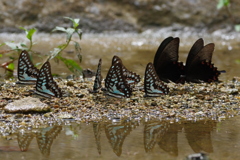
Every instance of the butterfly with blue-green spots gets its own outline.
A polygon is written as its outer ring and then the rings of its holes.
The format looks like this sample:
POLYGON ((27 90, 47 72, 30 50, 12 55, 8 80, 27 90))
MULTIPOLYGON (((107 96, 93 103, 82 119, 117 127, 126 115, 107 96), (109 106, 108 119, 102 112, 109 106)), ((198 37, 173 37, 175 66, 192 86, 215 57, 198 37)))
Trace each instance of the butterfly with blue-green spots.
POLYGON ((131 96, 132 92, 132 90, 127 82, 127 81, 124 75, 123 74, 123 66, 121 61, 116 61, 110 68, 106 77, 105 82, 105 86, 107 91, 107 95, 112 96, 118 98, 122 98, 126 97, 128 98, 131 96))
POLYGON ((100 58, 99 61, 97 71, 95 77, 93 88, 93 91, 91 91, 96 93, 98 89, 100 89, 102 87, 101 82, 102 82, 101 69, 102 60, 100 58))
POLYGON ((25 51, 22 51, 19 57, 18 62, 18 69, 17 73, 19 82, 18 80, 17 84, 23 84, 32 85, 36 84, 38 73, 39 75, 39 70, 34 66, 31 60, 28 52, 24 50, 25 51))
POLYGON ((146 67, 144 81, 144 86, 145 96, 148 97, 155 97, 160 96, 164 94, 168 94, 169 90, 169 89, 159 78, 152 63, 148 63, 146 67))
POLYGON ((123 75, 125 78, 130 87, 132 88, 136 85, 135 84, 139 83, 141 79, 140 76, 141 75, 139 75, 134 72, 130 71, 122 64, 122 60, 117 56, 114 56, 112 60, 112 65, 117 62, 121 62, 122 65, 123 75))
POLYGON ((51 74, 51 67, 49 61, 48 61, 44 63, 39 72, 39 74, 37 78, 36 87, 36 92, 34 92, 38 95, 49 98, 50 97, 62 97, 62 92, 60 88, 59 88, 57 84, 53 79, 52 75, 51 74))

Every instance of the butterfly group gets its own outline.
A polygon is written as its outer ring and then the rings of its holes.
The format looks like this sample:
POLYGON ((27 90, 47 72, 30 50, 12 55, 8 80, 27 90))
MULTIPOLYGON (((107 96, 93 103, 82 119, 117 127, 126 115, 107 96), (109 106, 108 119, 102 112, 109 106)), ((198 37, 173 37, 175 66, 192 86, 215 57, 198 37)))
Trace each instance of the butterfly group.
MULTIPOLYGON (((193 45, 189 52, 185 65, 181 62, 178 61, 179 43, 180 42, 179 38, 167 37, 169 38, 164 39, 158 48, 154 58, 153 63, 148 63, 145 70, 144 81, 144 91, 146 97, 157 97, 169 93, 169 87, 163 82, 171 82, 178 83, 193 82, 197 83, 206 82, 219 82, 218 77, 222 71, 218 71, 212 62, 212 57, 214 49, 214 43, 210 43, 204 46, 203 38, 198 39, 193 45)), ((27 51, 22 51, 19 58, 18 67, 18 75, 19 83, 24 84, 36 84, 36 94, 47 97, 62 97, 62 93, 56 82, 53 79, 51 72, 51 67, 49 61, 45 62, 39 70, 34 66, 27 51)), ((105 90, 107 95, 118 98, 130 98, 135 87, 139 83, 141 79, 139 75, 129 70, 124 66, 122 61, 118 56, 114 56, 109 70, 105 79, 105 90)), ((102 78, 101 71, 102 59, 100 59, 95 77, 92 93, 96 93, 102 86, 102 78)))
POLYGON ((202 38, 198 39, 193 45, 189 51, 185 66, 184 66, 182 62, 178 62, 178 58, 179 44, 180 41, 178 37, 174 38, 172 37, 168 37, 161 43, 155 55, 154 60, 154 66, 156 70, 158 77, 162 80, 166 82, 182 83, 189 82, 199 83, 204 82, 219 82, 218 77, 222 71, 218 71, 216 67, 212 63, 212 57, 214 49, 214 43, 210 43, 204 46, 204 42, 202 38))
POLYGON ((46 61, 42 66, 40 70, 37 69, 33 64, 27 51, 22 51, 19 57, 18 64, 18 77, 19 81, 16 83, 21 84, 29 84, 36 85, 36 89, 35 93, 41 96, 46 97, 62 97, 62 92, 61 90, 53 79, 51 72, 51 67, 49 61, 46 61))

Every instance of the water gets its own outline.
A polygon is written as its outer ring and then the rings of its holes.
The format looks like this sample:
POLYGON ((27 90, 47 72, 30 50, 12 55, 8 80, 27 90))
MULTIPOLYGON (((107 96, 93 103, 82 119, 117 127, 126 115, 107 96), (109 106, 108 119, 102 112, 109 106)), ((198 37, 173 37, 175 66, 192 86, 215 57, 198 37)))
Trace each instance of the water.
MULTIPOLYGON (((80 124, 74 123, 64 126, 54 126, 49 128, 35 129, 32 132, 23 134, 19 133, 7 136, 0 136, 0 159, 67 159, 71 160, 78 159, 161 159, 176 159, 183 160, 187 155, 199 152, 204 152, 212 159, 220 160, 223 159, 239 159, 240 139, 239 135, 240 117, 235 117, 221 122, 206 120, 194 122, 168 122, 164 121, 150 122, 141 121, 124 123, 116 122, 80 124)), ((103 59, 102 70, 103 77, 105 77, 110 66, 113 55, 119 56, 127 68, 136 72, 143 76, 145 69, 147 63, 152 61, 159 44, 165 38, 169 36, 179 36, 181 40, 180 47, 179 60, 185 62, 188 52, 192 45, 199 37, 203 37, 206 44, 212 42, 216 44, 213 61, 219 70, 226 70, 226 74, 221 74, 220 80, 225 81, 230 80, 235 76, 240 76, 239 64, 235 61, 239 58, 240 39, 233 35, 222 35, 215 32, 213 35, 165 33, 146 33, 140 34, 113 34, 83 35, 83 40, 80 41, 83 57, 82 67, 96 70, 99 57, 103 59)), ((33 39, 38 43, 32 48, 39 53, 34 56, 33 62, 42 62, 47 54, 55 47, 65 42, 65 35, 58 35, 38 34, 33 39)), ((23 35, 15 34, 0 34, 0 43, 6 41, 27 42, 23 35)), ((62 63, 58 64, 51 60, 52 72, 60 74, 64 76, 71 74, 62 63)), ((67 58, 74 58, 77 62, 77 57, 71 52, 75 50, 72 44, 62 55, 67 58)), ((8 56, 4 56, 0 59, 0 63, 8 61, 8 56)), ((0 68, 0 74, 4 73, 4 69, 0 68)), ((77 36, 73 38, 77 41, 77 36)))
POLYGON ((91 123, 87 124, 83 123, 80 124, 74 123, 64 126, 55 126, 43 129, 35 129, 33 133, 11 135, 11 139, 0 137, 0 159, 43 159, 58 160, 93 159, 141 159, 183 160, 187 155, 200 152, 206 153, 212 159, 223 160, 230 159, 239 159, 239 152, 240 146, 238 142, 240 139, 238 126, 240 125, 239 117, 237 117, 221 122, 216 122, 209 120, 194 122, 169 123, 165 121, 139 122, 105 123, 91 123), (21 152, 19 148, 24 148, 24 144, 29 146, 25 148, 25 152, 21 152))

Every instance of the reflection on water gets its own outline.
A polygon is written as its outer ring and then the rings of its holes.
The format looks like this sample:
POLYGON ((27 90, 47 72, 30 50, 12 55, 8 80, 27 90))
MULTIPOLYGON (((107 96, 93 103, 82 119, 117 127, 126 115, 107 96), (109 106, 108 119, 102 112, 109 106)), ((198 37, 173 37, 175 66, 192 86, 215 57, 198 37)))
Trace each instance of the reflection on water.
POLYGON ((83 159, 114 159, 114 157, 134 159, 144 159, 148 158, 153 159, 182 159, 190 154, 202 152, 207 153, 210 158, 213 157, 217 159, 224 159, 224 156, 218 152, 224 149, 225 154, 227 153, 230 158, 234 159, 236 151, 240 149, 240 145, 235 145, 234 142, 239 140, 239 136, 233 136, 240 132, 228 127, 231 123, 240 124, 240 121, 235 118, 232 118, 236 120, 229 120, 222 122, 217 122, 210 120, 206 120, 194 122, 189 121, 180 123, 165 121, 154 121, 142 122, 125 120, 121 122, 112 122, 99 123, 95 122, 90 124, 78 124, 72 123, 71 125, 63 126, 53 126, 45 128, 32 130, 32 132, 22 132, 20 129, 19 133, 10 138, 2 137, 0 143, 0 159, 5 158, 11 155, 11 157, 17 159, 20 157, 23 159, 38 159, 42 157, 45 157, 49 159, 79 159, 80 157, 83 159), (22 152, 17 151, 16 146, 18 146, 22 152), (232 149, 230 146, 236 146, 232 149), (227 150, 225 146, 229 146, 227 150), (225 138, 229 136, 230 139, 225 138))

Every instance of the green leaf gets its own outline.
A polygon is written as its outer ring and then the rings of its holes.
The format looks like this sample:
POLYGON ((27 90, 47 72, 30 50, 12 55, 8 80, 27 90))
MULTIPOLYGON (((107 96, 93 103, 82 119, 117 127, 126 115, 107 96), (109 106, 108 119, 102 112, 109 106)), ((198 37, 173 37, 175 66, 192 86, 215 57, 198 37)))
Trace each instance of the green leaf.
POLYGON ((15 43, 9 42, 5 42, 5 44, 13 50, 27 50, 28 48, 21 45, 21 43, 15 43))
POLYGON ((65 31, 67 30, 63 27, 60 27, 56 26, 52 31, 52 32, 57 31, 67 32, 65 31))
POLYGON ((1 42, 0 47, 6 45, 5 43, 2 43, 1 42))
POLYGON ((71 20, 73 24, 73 28, 76 29, 79 25, 80 19, 74 19, 69 17, 65 17, 63 18, 71 20))
POLYGON ((34 34, 37 30, 35 28, 31 28, 33 29, 28 30, 26 37, 30 40, 32 40, 33 33, 34 34))
POLYGON ((238 24, 234 26, 236 31, 239 32, 240 32, 240 24, 238 24))
POLYGON ((21 29, 25 31, 27 39, 28 38, 31 42, 33 34, 37 31, 35 28, 33 28, 29 30, 28 30, 23 27, 18 27, 21 29))
POLYGON ((0 54, 0 58, 4 55, 0 54))
POLYGON ((238 59, 236 60, 235 61, 236 64, 240 64, 240 59, 238 59))
POLYGON ((72 36, 75 31, 73 28, 67 28, 66 33, 67 31, 67 41, 70 41, 72 36))
POLYGON ((223 7, 228 7, 230 4, 230 0, 219 0, 217 5, 217 9, 221 9, 223 7))
POLYGON ((70 71, 74 73, 79 75, 82 74, 82 68, 73 60, 64 58, 60 56, 55 57, 59 59, 63 62, 64 62, 64 63, 70 71))
POLYGON ((8 66, 8 70, 9 69, 13 71, 14 69, 14 63, 10 63, 8 66))
POLYGON ((75 50, 78 57, 80 64, 82 61, 82 57, 80 44, 77 42, 75 42, 75 50))

